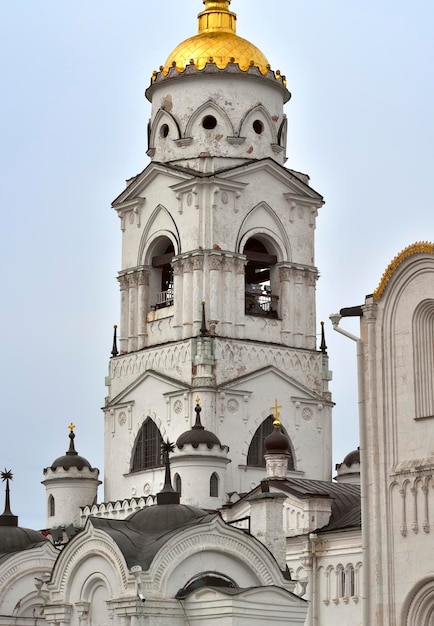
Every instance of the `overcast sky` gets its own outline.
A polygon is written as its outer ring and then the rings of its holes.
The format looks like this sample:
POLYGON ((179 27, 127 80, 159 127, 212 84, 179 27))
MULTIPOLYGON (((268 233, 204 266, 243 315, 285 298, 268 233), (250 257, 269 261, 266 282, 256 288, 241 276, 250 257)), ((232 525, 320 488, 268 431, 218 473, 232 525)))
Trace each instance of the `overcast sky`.
MULTIPOLYGON (((152 76, 178 42, 197 32, 196 14, 203 8, 201 0, 164 0, 18 0, 0 3, 0 63, 2 91, 0 113, 2 213, 1 404, 0 468, 13 469, 12 508, 22 527, 45 527, 45 499, 42 469, 67 450, 69 421, 76 423, 76 448, 96 466, 103 469, 103 426, 104 380, 111 348, 113 324, 119 321, 117 272, 120 268, 120 235, 118 219, 110 205, 128 178, 146 167, 146 128, 151 108, 143 94, 152 76)), ((434 72, 434 3, 430 0, 253 0, 233 0, 231 7, 238 15, 238 34, 253 41, 267 56, 273 68, 285 74, 293 96, 286 109, 289 121, 288 167, 310 174, 312 186, 325 197, 326 204, 320 211, 317 229, 317 262, 321 277, 317 288, 318 322, 325 319, 334 398, 334 464, 358 445, 355 344, 333 331, 327 317, 342 307, 359 304, 375 289, 387 265, 402 248, 416 241, 433 240, 434 72)), ((357 334, 357 326, 346 321, 344 327, 357 334)))

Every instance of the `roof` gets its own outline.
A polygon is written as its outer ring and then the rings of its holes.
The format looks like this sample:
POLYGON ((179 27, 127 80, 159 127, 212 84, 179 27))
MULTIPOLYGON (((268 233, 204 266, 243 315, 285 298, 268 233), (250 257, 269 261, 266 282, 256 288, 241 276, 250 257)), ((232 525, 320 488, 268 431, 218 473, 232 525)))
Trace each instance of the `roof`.
MULTIPOLYGON (((331 513, 329 523, 325 526, 316 529, 316 532, 324 532, 340 530, 347 530, 353 528, 361 528, 360 485, 349 483, 336 483, 326 481, 292 478, 274 480, 272 479, 262 482, 267 482, 268 486, 286 494, 295 496, 301 499, 316 498, 332 498, 331 513)), ((245 494, 241 500, 250 496, 257 491, 261 489, 261 485, 252 490, 249 494, 245 494)))
POLYGON ((89 522, 95 527, 105 532, 115 541, 122 553, 129 568, 135 565, 140 565, 144 570, 148 569, 160 548, 173 536, 187 527, 208 522, 217 515, 194 509, 201 512, 202 516, 185 516, 184 521, 179 521, 179 511, 174 511, 173 507, 179 507, 189 509, 195 508, 182 505, 156 505, 138 512, 143 513, 147 512, 157 516, 162 514, 166 520, 171 519, 172 523, 169 528, 163 526, 158 529, 154 523, 151 529, 135 524, 133 519, 125 520, 114 520, 90 517, 89 522))

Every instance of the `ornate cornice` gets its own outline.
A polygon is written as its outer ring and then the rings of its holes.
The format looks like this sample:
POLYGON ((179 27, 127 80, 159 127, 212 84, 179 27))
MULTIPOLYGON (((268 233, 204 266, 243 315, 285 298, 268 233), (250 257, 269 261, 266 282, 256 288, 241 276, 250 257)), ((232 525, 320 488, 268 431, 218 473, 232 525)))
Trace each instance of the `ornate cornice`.
POLYGON ((404 260, 415 254, 424 253, 434 255, 434 244, 429 242, 417 242, 403 249, 391 262, 388 266, 383 275, 378 286, 374 292, 373 295, 374 300, 378 300, 383 294, 386 287, 394 273, 404 260))

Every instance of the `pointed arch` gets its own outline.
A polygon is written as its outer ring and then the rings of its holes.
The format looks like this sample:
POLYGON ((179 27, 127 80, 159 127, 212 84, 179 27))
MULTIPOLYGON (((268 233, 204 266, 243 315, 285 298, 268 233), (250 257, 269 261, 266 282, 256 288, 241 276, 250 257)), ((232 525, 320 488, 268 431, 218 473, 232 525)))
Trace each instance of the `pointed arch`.
POLYGON ((135 441, 131 461, 131 472, 135 472, 144 470, 155 467, 159 467, 163 465, 163 460, 162 449, 163 439, 160 430, 151 418, 147 417, 141 427, 135 441))
POLYGON ((210 497, 215 497, 216 499, 219 495, 219 479, 218 475, 215 472, 211 475, 210 480, 210 488, 209 493, 210 497))
POLYGON ((138 252, 137 262, 137 266, 150 265, 154 251, 155 243, 159 238, 166 237, 172 242, 176 255, 181 253, 180 235, 176 223, 167 209, 162 204, 156 206, 151 215, 142 234, 138 252))
POLYGON ((53 495, 51 493, 48 499, 48 515, 49 517, 53 517, 55 514, 55 500, 53 495))
POLYGON ((179 139, 181 135, 179 126, 176 120, 170 113, 163 109, 159 109, 155 116, 150 128, 149 149, 155 148, 155 140, 159 135, 162 139, 171 140, 179 139))
MULTIPOLYGON (((273 416, 269 415, 258 427, 252 439, 248 450, 247 459, 247 466, 256 467, 265 467, 266 463, 264 458, 265 450, 265 439, 273 432, 274 428, 273 424, 274 420, 273 416)), ((295 470, 294 461, 294 456, 292 448, 292 443, 290 440, 290 447, 288 463, 288 470, 295 470)), ((288 436, 283 426, 281 426, 283 432, 288 436)))
POLYGON ((180 497, 182 494, 182 480, 179 474, 177 473, 175 473, 174 478, 174 486, 175 490, 179 495, 180 497))
POLYGON ((253 131, 259 135, 258 130, 254 130, 253 123, 252 128, 248 125, 252 123, 252 120, 259 121, 268 131, 270 139, 270 143, 274 144, 277 143, 277 134, 275 125, 268 110, 261 104, 258 104, 253 107, 245 114, 240 123, 239 136, 243 137, 249 134, 253 131))
POLYGON ((271 207, 265 202, 261 202, 250 210, 244 219, 239 228, 236 240, 236 251, 241 253, 245 245, 249 238, 254 237, 262 239, 266 246, 272 248, 277 257, 277 262, 291 261, 291 249, 290 242, 285 229, 281 221, 271 207))
POLYGON ((196 124, 207 115, 215 114, 217 120, 217 127, 220 120, 224 127, 224 134, 227 136, 234 136, 234 129, 231 120, 225 111, 212 100, 208 100, 196 109, 191 116, 187 123, 185 131, 185 136, 186 138, 198 135, 193 129, 196 124))

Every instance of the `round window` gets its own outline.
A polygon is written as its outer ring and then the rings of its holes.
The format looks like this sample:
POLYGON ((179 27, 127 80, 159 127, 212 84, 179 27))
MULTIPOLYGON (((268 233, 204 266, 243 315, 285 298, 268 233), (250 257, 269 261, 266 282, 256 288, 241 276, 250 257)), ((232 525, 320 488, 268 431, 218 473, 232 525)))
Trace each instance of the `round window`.
POLYGON ((169 128, 167 124, 163 124, 160 129, 160 135, 162 138, 166 138, 168 136, 169 132, 169 128))
POLYGON ((253 123, 253 128, 256 134, 262 134, 264 130, 264 126, 262 122, 259 120, 255 120, 253 123))
POLYGON ((203 118, 202 122, 202 126, 206 129, 210 130, 215 128, 217 124, 217 121, 215 117, 211 115, 208 115, 203 118))

